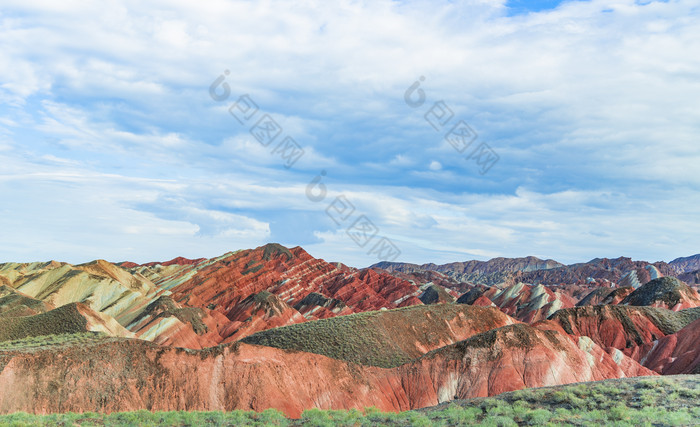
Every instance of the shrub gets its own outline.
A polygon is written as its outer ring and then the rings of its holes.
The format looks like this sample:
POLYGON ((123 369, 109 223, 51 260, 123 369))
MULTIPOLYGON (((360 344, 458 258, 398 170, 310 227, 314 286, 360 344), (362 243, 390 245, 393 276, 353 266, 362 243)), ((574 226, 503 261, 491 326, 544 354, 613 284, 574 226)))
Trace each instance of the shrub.
POLYGON ((450 425, 458 425, 462 424, 473 423, 482 412, 479 408, 473 407, 462 407, 452 404, 449 407, 439 413, 450 425))
POLYGON ((506 416, 496 415, 498 416, 488 416, 482 421, 480 425, 486 426, 497 427, 517 427, 518 425, 513 419, 506 416))
POLYGON ((312 408, 314 409, 305 410, 301 416, 301 420, 304 425, 319 427, 333 427, 335 424, 331 419, 330 415, 328 411, 322 411, 316 408, 312 408))
POLYGON ((438 425, 438 423, 432 421, 426 416, 422 414, 418 413, 414 413, 409 416, 409 421, 411 426, 422 426, 429 427, 434 425, 438 425))
POLYGON ((552 417, 551 412, 545 409, 535 409, 530 411, 525 415, 525 420, 528 424, 535 425, 543 425, 547 423, 552 417))
POLYGON ((259 421, 268 425, 283 426, 287 426, 289 423, 288 419, 285 417, 283 413, 275 409, 269 409, 264 410, 257 415, 257 421, 259 421))
POLYGON ((629 412, 629 408, 627 408, 624 404, 620 403, 615 406, 609 409, 608 413, 609 415, 609 419, 614 420, 626 420, 630 418, 629 412))

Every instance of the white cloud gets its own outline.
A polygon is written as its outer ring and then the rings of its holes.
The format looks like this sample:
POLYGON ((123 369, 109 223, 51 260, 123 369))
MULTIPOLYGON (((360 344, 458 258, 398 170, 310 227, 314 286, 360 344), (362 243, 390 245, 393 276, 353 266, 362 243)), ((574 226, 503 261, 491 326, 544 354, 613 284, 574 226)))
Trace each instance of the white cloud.
POLYGON ((504 1, 414 2, 232 2, 220 0, 202 3, 113 1, 88 6, 84 2, 10 1, 0 14, 0 187, 20 201, 3 212, 2 229, 13 230, 2 257, 75 257, 108 257, 123 249, 125 257, 163 259, 172 255, 208 256, 275 238, 286 214, 301 232, 321 241, 312 245, 316 255, 357 264, 374 262, 325 217, 325 205, 343 193, 387 235, 401 243, 405 259, 418 262, 533 253, 566 261, 621 254, 667 259, 697 251, 698 185, 700 117, 697 72, 700 67, 700 16, 695 1, 650 2, 597 0, 564 2, 554 10, 508 18, 504 1), (289 170, 226 112, 231 102, 246 92, 304 148, 306 154, 289 170), (482 178, 474 162, 466 160, 423 120, 425 112, 440 99, 500 155, 500 162, 482 178), (304 196, 307 183, 321 170, 327 170, 328 200, 315 205, 304 196), (207 93, 210 83, 227 68, 232 99, 216 104, 207 93), (414 110, 403 102, 404 90, 422 74, 427 101, 414 110))

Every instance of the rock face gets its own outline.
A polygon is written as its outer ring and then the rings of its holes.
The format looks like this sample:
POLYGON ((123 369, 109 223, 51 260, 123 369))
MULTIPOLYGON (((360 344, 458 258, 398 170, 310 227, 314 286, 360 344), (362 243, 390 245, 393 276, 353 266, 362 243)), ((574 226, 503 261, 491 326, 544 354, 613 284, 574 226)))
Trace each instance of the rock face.
POLYGON ((684 283, 677 279, 672 277, 665 277, 652 280, 628 295, 620 304, 640 306, 662 307, 670 309, 674 311, 682 310, 687 308, 700 307, 700 296, 697 291, 689 287, 684 283))
POLYGON ((644 357, 642 361, 645 366, 659 373, 667 375, 684 374, 700 374, 700 319, 698 319, 688 325, 676 333, 663 337, 656 342, 650 352, 644 357))
POLYGON ((72 346, 60 346, 30 351, 0 349, 0 413, 20 411, 43 413, 72 411, 175 410, 220 410, 276 408, 295 418, 306 408, 342 409, 375 406, 386 411, 397 411, 430 406, 457 398, 485 396, 523 388, 620 377, 625 374, 611 356, 587 339, 574 340, 557 332, 540 330, 524 325, 511 325, 471 337, 467 340, 434 351, 417 360, 392 369, 385 369, 358 365, 314 354, 239 343, 203 350, 186 350, 159 346, 144 341, 110 338, 72 346))
POLYGON ((623 306, 588 306, 559 310, 548 319, 557 324, 565 332, 574 336, 587 336, 603 348, 613 347, 620 350, 626 355, 636 360, 640 360, 652 347, 654 341, 667 335, 674 334, 700 315, 700 310, 682 312, 678 313, 662 308, 623 306))
POLYGON ((431 284, 427 287, 419 297, 420 301, 424 304, 428 304, 447 303, 453 302, 457 299, 446 290, 438 285, 431 284))
POLYGON ((505 313, 521 321, 530 323, 545 319, 561 308, 566 308, 575 306, 575 301, 566 295, 551 290, 543 285, 533 286, 519 283, 503 289, 493 288, 475 288, 460 297, 456 302, 473 304, 478 300, 480 305, 485 305, 484 297, 490 300, 505 313))
POLYGON ((420 265, 404 263, 381 262, 372 266, 393 272, 412 273, 427 271, 434 271, 442 273, 460 282, 465 282, 488 285, 492 285, 505 282, 516 272, 527 272, 537 270, 558 268, 565 266, 553 260, 543 260, 532 256, 521 258, 495 258, 488 261, 476 261, 476 260, 438 265, 432 263, 420 265))
POLYGON ((696 254, 691 256, 678 258, 673 260, 669 263, 676 272, 681 273, 696 271, 700 270, 700 254, 696 254))
POLYGON ((280 409, 294 418, 307 408, 343 409, 375 406, 383 410, 399 411, 435 405, 452 399, 485 396, 522 388, 641 375, 700 372, 699 345, 700 294, 670 275, 694 266, 694 259, 652 264, 623 258, 595 260, 570 266, 532 257, 448 264, 443 266, 382 263, 371 269, 357 269, 314 258, 302 249, 270 244, 254 249, 227 253, 212 259, 175 259, 159 264, 112 263, 102 260, 76 265, 57 262, 0 264, 0 411, 59 412, 72 411, 280 409))
MULTIPOLYGON (((176 258, 168 262, 139 265, 127 262, 117 265, 101 260, 75 266, 63 263, 0 264, 0 279, 5 290, 0 310, 25 310, 23 314, 34 314, 67 304, 81 302, 96 312, 109 316, 140 338, 164 345, 198 349, 232 341, 265 329, 312 320, 372 310, 422 304, 418 297, 424 292, 416 284, 381 271, 359 270, 313 258, 301 248, 288 249, 275 243, 255 249, 228 253, 213 259, 194 259, 176 258), (34 300, 30 308, 27 298, 34 300)), ((451 295, 447 292, 438 292, 438 301, 450 301, 451 295)))

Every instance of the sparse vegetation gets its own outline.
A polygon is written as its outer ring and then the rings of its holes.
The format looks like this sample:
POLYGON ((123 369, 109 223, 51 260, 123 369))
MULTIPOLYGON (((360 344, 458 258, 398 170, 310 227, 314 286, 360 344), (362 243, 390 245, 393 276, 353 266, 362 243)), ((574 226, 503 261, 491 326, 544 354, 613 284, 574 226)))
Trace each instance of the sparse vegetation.
POLYGON ((366 312, 291 325, 259 332, 243 339, 245 343, 310 352, 360 364, 388 368, 399 366, 423 355, 416 345, 419 340, 423 347, 439 347, 449 340, 449 328, 444 327, 447 321, 457 322, 458 327, 466 327, 468 322, 474 327, 478 326, 485 331, 496 325, 503 316, 500 312, 486 308, 468 306, 460 304, 441 304, 430 306, 414 306, 382 311, 366 312))
POLYGON ((87 321, 78 310, 75 304, 68 304, 47 312, 31 316, 0 318, 0 341, 15 340, 22 339, 28 337, 34 337, 58 334, 66 334, 84 332, 87 330, 87 321))
POLYGON ((0 426, 124 426, 318 426, 435 426, 472 425, 495 426, 558 425, 588 426, 593 425, 642 426, 677 426, 700 425, 700 406, 697 401, 697 392, 700 381, 699 376, 678 376, 678 377, 611 380, 600 382, 515 391, 494 397, 450 402, 433 408, 397 413, 384 413, 375 408, 344 410, 327 410, 311 409, 304 412, 300 419, 287 419, 281 412, 271 409, 258 413, 250 411, 212 412, 187 412, 183 411, 163 412, 140 411, 108 414, 82 413, 53 414, 42 416, 22 413, 0 416, 0 426), (654 401, 652 405, 641 403, 646 396, 654 401))
POLYGON ((65 346, 86 345, 92 343, 96 343, 114 339, 101 332, 80 332, 80 333, 33 336, 17 340, 0 341, 0 351, 27 351, 43 349, 59 346, 65 346))

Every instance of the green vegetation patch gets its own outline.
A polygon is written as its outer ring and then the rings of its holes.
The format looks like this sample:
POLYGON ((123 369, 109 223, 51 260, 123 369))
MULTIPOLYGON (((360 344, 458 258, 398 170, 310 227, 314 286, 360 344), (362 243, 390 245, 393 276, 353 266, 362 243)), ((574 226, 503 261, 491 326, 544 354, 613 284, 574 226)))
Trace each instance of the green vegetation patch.
POLYGON ((28 337, 32 337, 61 334, 84 332, 87 330, 87 321, 80 313, 77 308, 75 302, 44 313, 31 316, 0 318, 0 341, 17 340, 28 337))
POLYGON ((277 410, 269 409, 259 413, 250 411, 210 412, 187 412, 183 411, 161 412, 139 411, 107 414, 87 413, 76 413, 41 415, 18 413, 0 416, 0 426, 54 426, 58 425, 99 426, 313 426, 321 427, 350 426, 528 426, 552 425, 580 426, 601 425, 630 426, 683 426, 700 424, 700 407, 697 400, 700 376, 685 376, 633 378, 517 391, 493 397, 455 401, 435 407, 397 413, 380 411, 374 408, 343 410, 330 410, 310 409, 303 412, 300 419, 289 419, 277 410), (652 395, 652 404, 641 404, 642 395, 652 395))
POLYGON ((34 336, 17 340, 4 341, 0 342, 0 351, 25 351, 40 350, 48 348, 71 346, 80 346, 92 343, 99 343, 112 338, 101 332, 81 332, 79 333, 73 333, 39 336, 34 336))
POLYGON ((263 248, 263 254, 262 258, 265 260, 269 260, 278 256, 282 255, 286 256, 287 261, 291 260, 293 257, 292 253, 285 247, 279 244, 275 243, 266 244, 263 248))
POLYGON ((423 355, 418 346, 437 348, 451 342, 450 331, 446 322, 454 322, 455 327, 477 327, 487 331, 504 316, 494 309, 452 303, 426 306, 413 306, 390 310, 366 312, 302 323, 259 332, 241 340, 246 343, 309 352, 364 365, 388 368, 399 366, 423 355))
POLYGON ((640 287, 633 292, 622 301, 623 304, 627 304, 639 306, 645 306, 653 304, 656 301, 663 301, 670 307, 677 305, 686 293, 687 294, 691 291, 686 284, 674 277, 662 277, 650 281, 640 287))

